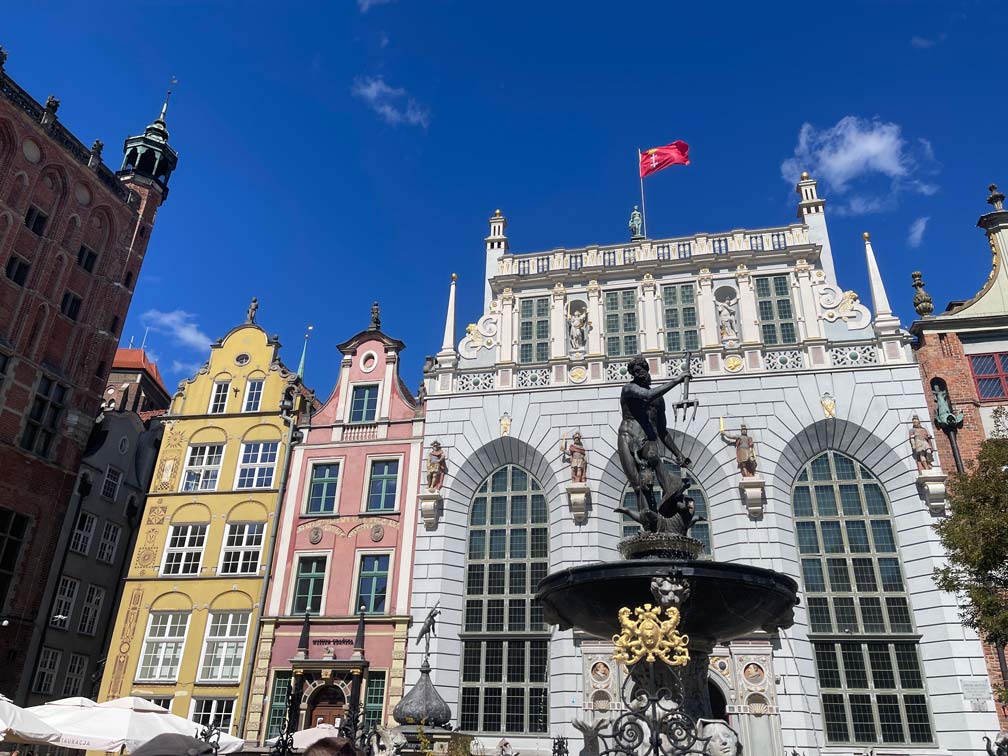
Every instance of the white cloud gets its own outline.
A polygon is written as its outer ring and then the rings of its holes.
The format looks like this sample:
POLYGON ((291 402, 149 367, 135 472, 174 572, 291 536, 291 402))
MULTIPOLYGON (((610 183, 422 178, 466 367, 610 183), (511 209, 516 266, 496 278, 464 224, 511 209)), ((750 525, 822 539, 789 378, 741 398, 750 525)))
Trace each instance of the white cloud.
POLYGON ((395 1, 393 0, 356 0, 361 13, 365 13, 373 7, 388 4, 395 1))
POLYGON ((931 143, 924 138, 909 142, 903 137, 901 125, 894 123, 848 115, 829 128, 819 129, 809 123, 802 124, 793 156, 782 161, 781 172, 784 179, 793 184, 804 169, 824 183, 823 195, 830 194, 835 203, 835 212, 844 215, 859 215, 887 210, 895 206, 899 194, 906 191, 930 196, 938 190, 937 186, 921 177, 938 171, 931 143))
POLYGON ((936 38, 930 38, 918 36, 911 36, 910 45, 917 49, 929 49, 944 42, 947 38, 947 33, 942 32, 936 38))
POLYGON ((403 123, 420 126, 426 128, 430 121, 430 111, 420 105, 406 93, 405 89, 390 86, 380 77, 365 77, 356 79, 351 90, 353 95, 361 99, 384 120, 391 125, 397 125, 403 123))
POLYGON ((188 362, 177 360, 173 360, 170 367, 169 372, 172 375, 194 376, 202 366, 202 363, 198 362, 188 362))
POLYGON ((153 332, 166 335, 177 345, 204 352, 209 349, 211 339, 200 328, 196 320, 195 314, 180 310, 167 312, 151 309, 142 314, 141 318, 142 324, 153 332))
POLYGON ((915 220, 909 228, 907 242, 911 248, 916 248, 920 246, 929 218, 930 217, 920 217, 915 220))

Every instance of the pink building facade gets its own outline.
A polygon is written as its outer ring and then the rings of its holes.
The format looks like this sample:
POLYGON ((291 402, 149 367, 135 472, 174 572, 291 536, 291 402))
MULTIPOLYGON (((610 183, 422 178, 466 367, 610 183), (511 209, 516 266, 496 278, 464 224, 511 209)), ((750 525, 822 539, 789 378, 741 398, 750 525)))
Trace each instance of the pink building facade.
POLYGON ((245 738, 260 743, 277 735, 284 719, 290 681, 294 679, 297 710, 290 722, 299 729, 323 722, 339 724, 350 701, 353 676, 364 675, 361 709, 365 724, 390 722, 392 709, 402 696, 410 603, 410 588, 422 456, 423 407, 404 386, 398 371, 403 343, 382 333, 376 309, 370 327, 337 347, 343 355, 338 383, 328 401, 301 428, 305 440, 295 448, 274 551, 274 561, 258 645, 245 738), (365 618, 365 665, 353 646, 361 611, 365 618))

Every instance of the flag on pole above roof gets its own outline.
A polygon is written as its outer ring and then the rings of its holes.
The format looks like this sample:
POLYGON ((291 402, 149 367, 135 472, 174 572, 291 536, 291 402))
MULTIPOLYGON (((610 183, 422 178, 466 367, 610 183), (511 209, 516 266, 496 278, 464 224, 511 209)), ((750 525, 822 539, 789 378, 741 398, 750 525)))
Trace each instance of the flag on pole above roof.
POLYGON ((689 165, 689 146, 686 142, 679 140, 666 145, 645 150, 640 153, 640 175, 641 179, 672 165, 689 165))

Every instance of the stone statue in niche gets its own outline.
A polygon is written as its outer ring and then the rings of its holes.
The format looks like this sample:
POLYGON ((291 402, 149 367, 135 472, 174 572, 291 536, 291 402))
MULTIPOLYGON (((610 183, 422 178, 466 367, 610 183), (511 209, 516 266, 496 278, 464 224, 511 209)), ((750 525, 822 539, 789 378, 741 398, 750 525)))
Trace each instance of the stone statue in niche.
POLYGON ((720 433, 722 439, 726 444, 735 446, 736 460, 742 477, 754 477, 756 473, 757 463, 754 439, 748 435, 746 424, 740 425, 740 432, 739 436, 733 436, 725 432, 722 418, 720 433))
POLYGON ((962 412, 955 412, 952 406, 948 391, 946 387, 936 380, 931 385, 936 408, 935 415, 935 421, 938 426, 944 429, 961 427, 964 417, 962 412))
POLYGON ((569 341, 571 351, 583 351, 586 347, 588 323, 586 310, 581 309, 573 312, 569 312, 567 316, 569 341))
POLYGON ((441 491, 445 476, 448 470, 447 461, 447 455, 438 440, 433 441, 427 457, 426 469, 427 483, 428 490, 432 493, 441 491))
POLYGON ((689 355, 684 363, 686 367, 679 375, 661 387, 652 388, 648 361, 640 354, 629 361, 628 367, 632 380, 623 387, 620 399, 622 420, 618 433, 618 452, 622 468, 632 488, 637 493, 638 511, 617 508, 617 513, 624 513, 636 521, 648 532, 668 532, 684 536, 695 519, 694 502, 683 494, 689 484, 662 464, 663 446, 671 452, 672 459, 681 467, 689 467, 690 461, 680 450, 669 433, 663 395, 676 386, 689 382, 689 355), (657 502, 653 488, 656 480, 662 489, 662 501, 657 502))
POLYGON ((706 741, 706 746, 704 752, 704 756, 741 756, 742 748, 738 735, 725 721, 700 719, 697 723, 697 734, 701 741, 706 741))
POLYGON ((909 440, 911 447, 913 459, 915 460, 919 473, 933 469, 933 457, 934 451, 932 435, 922 425, 919 417, 915 414, 912 418, 912 425, 909 431, 909 440))
POLYGON ((737 296, 723 301, 717 299, 715 302, 717 313, 719 333, 722 340, 735 340, 739 339, 736 309, 738 298, 737 296))
POLYGON ((560 448, 563 457, 563 461, 570 464, 572 483, 586 483, 587 456, 580 432, 575 432, 569 445, 566 442, 566 436, 562 437, 560 448))

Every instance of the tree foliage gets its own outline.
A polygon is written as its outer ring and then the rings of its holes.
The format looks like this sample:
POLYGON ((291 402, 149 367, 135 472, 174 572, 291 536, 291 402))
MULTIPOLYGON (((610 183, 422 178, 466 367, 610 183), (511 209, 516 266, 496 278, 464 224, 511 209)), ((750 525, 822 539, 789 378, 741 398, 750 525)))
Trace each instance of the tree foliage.
POLYGON ((935 580, 940 589, 954 593, 959 597, 964 624, 974 629, 990 643, 1001 646, 1008 644, 1008 408, 1002 407, 994 411, 994 434, 982 443, 979 456, 966 473, 954 476, 949 497, 950 515, 935 527, 948 555, 948 565, 935 571, 935 580))

